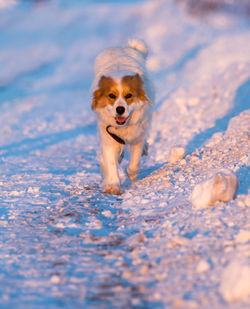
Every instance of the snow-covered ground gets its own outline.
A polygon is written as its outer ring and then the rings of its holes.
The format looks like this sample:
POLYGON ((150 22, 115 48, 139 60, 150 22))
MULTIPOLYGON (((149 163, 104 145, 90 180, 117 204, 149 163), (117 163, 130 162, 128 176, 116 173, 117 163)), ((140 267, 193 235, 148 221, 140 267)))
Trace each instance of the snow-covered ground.
MULTIPOLYGON (((0 241, 0 308, 250 308, 250 193, 249 189, 250 75, 250 20, 245 11, 247 1, 223 1, 223 8, 233 4, 236 9, 223 9, 190 14, 183 1, 111 1, 82 1, 78 0, 28 1, 0 0, 0 241), (157 99, 149 141, 149 156, 143 159, 139 179, 131 184, 121 169, 123 195, 116 197, 102 194, 98 155, 99 142, 95 118, 90 108, 90 89, 94 59, 97 53, 107 47, 125 45, 129 37, 141 37, 148 43, 150 50, 148 65, 157 90, 157 99), (212 206, 192 207, 191 197, 194 187, 224 169, 238 176, 239 182, 236 198, 229 202, 218 202, 212 206), (175 163, 173 147, 186 148, 186 155, 175 163)), ((122 164, 122 170, 128 161, 127 156, 122 164)))

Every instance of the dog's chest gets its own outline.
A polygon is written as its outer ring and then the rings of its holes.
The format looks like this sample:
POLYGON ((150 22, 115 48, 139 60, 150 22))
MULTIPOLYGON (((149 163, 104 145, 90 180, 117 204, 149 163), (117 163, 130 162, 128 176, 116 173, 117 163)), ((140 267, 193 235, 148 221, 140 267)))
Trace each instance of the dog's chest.
POLYGON ((147 132, 148 126, 148 119, 146 118, 141 118, 143 119, 138 119, 138 121, 133 123, 133 122, 129 125, 125 127, 118 128, 114 128, 114 130, 113 132, 119 136, 123 139, 124 139, 126 144, 133 144, 137 143, 141 141, 145 138, 147 132))

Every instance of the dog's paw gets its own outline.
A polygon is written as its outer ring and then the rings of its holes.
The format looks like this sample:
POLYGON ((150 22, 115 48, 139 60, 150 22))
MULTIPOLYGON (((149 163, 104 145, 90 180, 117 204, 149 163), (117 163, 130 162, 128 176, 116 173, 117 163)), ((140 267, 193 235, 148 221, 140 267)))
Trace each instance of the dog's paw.
POLYGON ((122 193, 122 191, 119 186, 112 186, 110 185, 106 187, 105 192, 106 193, 114 195, 121 195, 122 193))
POLYGON ((126 170, 127 174, 131 181, 133 181, 137 178, 138 174, 139 171, 137 170, 132 170, 128 168, 126 170))

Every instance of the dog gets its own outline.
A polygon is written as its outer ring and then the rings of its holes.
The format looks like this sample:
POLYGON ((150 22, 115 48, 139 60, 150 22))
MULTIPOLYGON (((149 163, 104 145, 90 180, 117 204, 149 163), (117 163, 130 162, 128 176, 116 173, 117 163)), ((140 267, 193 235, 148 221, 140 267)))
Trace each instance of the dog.
POLYGON ((148 48, 144 41, 137 39, 133 39, 128 41, 128 46, 111 48, 105 50, 99 54, 96 58, 94 66, 94 79, 92 85, 92 103, 91 107, 97 115, 98 128, 101 142, 101 150, 100 157, 101 171, 104 178, 104 192, 111 194, 118 195, 122 194, 118 170, 118 165, 122 160, 124 152, 124 146, 130 146, 130 159, 126 172, 131 181, 135 180, 138 175, 141 156, 147 154, 148 145, 146 140, 151 121, 155 94, 154 87, 146 69, 146 60, 148 53, 148 48))

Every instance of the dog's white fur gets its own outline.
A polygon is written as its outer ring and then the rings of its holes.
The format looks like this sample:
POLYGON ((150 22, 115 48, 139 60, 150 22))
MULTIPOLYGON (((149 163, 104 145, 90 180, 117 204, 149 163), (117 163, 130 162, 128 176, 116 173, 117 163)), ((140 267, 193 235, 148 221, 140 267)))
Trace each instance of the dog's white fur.
POLYGON ((127 173, 130 179, 134 180, 138 174, 140 159, 144 148, 151 119, 154 100, 154 88, 147 72, 145 63, 148 52, 146 44, 140 40, 136 39, 129 41, 128 47, 112 48, 108 49, 99 54, 96 59, 94 69, 94 78, 92 86, 92 92, 96 91, 102 76, 111 77, 116 83, 118 88, 122 87, 121 81, 124 76, 133 76, 137 73, 143 82, 143 89, 147 98, 143 101, 139 100, 129 105, 126 101, 120 94, 113 105, 109 104, 102 108, 98 108, 94 109, 97 116, 99 132, 101 140, 101 151, 100 160, 102 173, 104 177, 104 181, 105 191, 112 194, 121 194, 119 174, 118 173, 118 162, 123 152, 124 145, 120 144, 109 135, 106 130, 107 126, 111 125, 109 131, 115 134, 124 140, 126 145, 130 145, 130 157, 129 164, 127 168, 127 173), (117 106, 122 106, 125 110, 123 117, 127 119, 125 125, 118 125, 115 119, 117 106))

